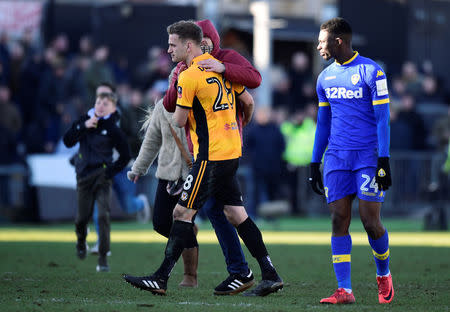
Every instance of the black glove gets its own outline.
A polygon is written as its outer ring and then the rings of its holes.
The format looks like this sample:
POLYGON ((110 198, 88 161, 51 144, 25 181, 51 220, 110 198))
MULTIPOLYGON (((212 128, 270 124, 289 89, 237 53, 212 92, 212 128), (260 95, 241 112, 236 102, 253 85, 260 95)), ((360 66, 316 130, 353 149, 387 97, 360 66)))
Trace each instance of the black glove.
POLYGON ((378 160, 375 178, 376 183, 378 184, 378 188, 381 190, 388 190, 388 188, 392 185, 391 172, 390 173, 389 157, 379 157, 378 160))
POLYGON ((324 195, 324 189, 322 181, 322 178, 320 170, 320 163, 311 163, 310 166, 310 178, 308 179, 314 192, 320 195, 324 195))

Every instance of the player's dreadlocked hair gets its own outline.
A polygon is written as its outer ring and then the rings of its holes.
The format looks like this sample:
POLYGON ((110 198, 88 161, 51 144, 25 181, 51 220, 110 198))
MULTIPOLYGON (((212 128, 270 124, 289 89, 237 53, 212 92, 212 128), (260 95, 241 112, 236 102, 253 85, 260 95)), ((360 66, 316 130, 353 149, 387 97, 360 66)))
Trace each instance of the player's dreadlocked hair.
POLYGON ((188 39, 192 40, 199 45, 200 45, 201 42, 203 38, 203 33, 201 28, 193 21, 186 21, 182 20, 168 26, 167 31, 169 35, 174 34, 178 35, 180 39, 184 41, 188 39))
POLYGON ((344 19, 340 17, 336 17, 325 22, 321 25, 320 30, 325 30, 335 37, 344 37, 349 40, 351 40, 352 34, 352 30, 350 24, 344 19))

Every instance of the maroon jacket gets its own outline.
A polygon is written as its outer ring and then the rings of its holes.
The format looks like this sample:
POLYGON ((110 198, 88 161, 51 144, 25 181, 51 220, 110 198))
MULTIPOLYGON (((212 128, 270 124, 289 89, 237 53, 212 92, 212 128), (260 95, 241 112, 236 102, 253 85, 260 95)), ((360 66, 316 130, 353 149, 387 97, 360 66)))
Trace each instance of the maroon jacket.
MULTIPOLYGON (((209 37, 213 44, 213 49, 210 54, 225 65, 225 71, 223 74, 226 79, 233 82, 241 84, 249 88, 257 88, 260 84, 262 79, 260 73, 251 65, 252 64, 237 52, 233 50, 220 48, 220 39, 219 34, 210 20, 202 20, 195 23, 202 28, 204 37, 209 37)), ((177 93, 176 86, 181 67, 182 70, 186 69, 183 62, 179 62, 173 74, 168 90, 167 90, 163 100, 163 105, 168 112, 174 112, 176 107, 177 93)), ((187 124, 186 129, 186 134, 188 138, 188 143, 190 151, 192 152, 192 144, 190 137, 189 127, 187 124)), ((242 137, 242 108, 239 113, 239 127, 242 137)))

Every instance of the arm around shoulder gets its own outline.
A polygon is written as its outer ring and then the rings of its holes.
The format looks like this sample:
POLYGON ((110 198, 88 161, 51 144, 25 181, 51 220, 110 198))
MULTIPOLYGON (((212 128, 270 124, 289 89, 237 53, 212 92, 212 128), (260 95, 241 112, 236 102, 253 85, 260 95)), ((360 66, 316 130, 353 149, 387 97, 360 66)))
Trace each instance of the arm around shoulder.
POLYGON ((225 78, 233 82, 241 84, 247 87, 252 89, 257 88, 261 84, 262 78, 259 72, 250 62, 237 52, 233 50, 224 50, 221 60, 225 66, 225 72, 223 73, 225 78))

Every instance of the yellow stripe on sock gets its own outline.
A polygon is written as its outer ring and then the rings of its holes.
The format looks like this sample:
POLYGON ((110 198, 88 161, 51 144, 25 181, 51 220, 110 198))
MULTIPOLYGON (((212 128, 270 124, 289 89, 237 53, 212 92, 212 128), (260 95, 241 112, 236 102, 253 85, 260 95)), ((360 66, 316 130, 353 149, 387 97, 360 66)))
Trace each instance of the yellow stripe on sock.
POLYGON ((389 256, 389 248, 385 253, 381 254, 379 254, 373 250, 372 249, 373 254, 377 259, 382 260, 386 260, 389 256))
POLYGON ((333 263, 352 262, 351 261, 351 255, 349 254, 345 254, 341 255, 333 255, 332 257, 333 263))

